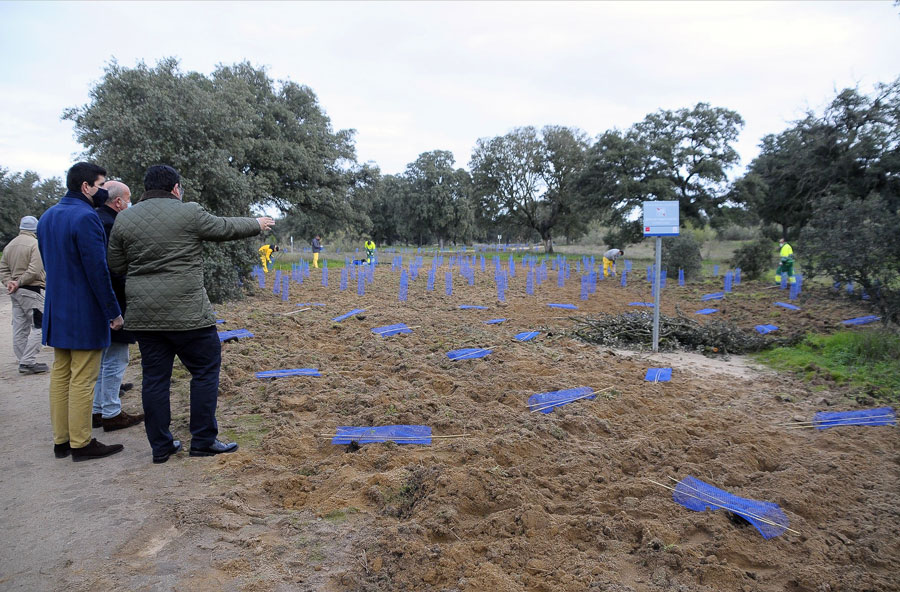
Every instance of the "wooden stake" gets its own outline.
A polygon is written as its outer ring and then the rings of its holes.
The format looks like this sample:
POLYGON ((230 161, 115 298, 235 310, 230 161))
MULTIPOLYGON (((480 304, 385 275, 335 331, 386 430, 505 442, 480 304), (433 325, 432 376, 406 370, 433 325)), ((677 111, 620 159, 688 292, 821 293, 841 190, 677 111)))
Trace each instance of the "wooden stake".
MULTIPOLYGON (((710 501, 710 499, 718 499, 703 493, 704 497, 699 497, 683 492, 678 492, 675 488, 652 480, 648 478, 650 482, 683 495, 696 499, 713 506, 730 511, 736 514, 749 517, 761 522, 784 529, 787 531, 800 535, 798 531, 791 529, 785 525, 775 522, 749 512, 736 510, 731 507, 710 501)), ((684 484, 684 486, 695 491, 699 491, 697 489, 684 484)), ((672 481, 679 482, 673 478, 669 477, 672 481)))

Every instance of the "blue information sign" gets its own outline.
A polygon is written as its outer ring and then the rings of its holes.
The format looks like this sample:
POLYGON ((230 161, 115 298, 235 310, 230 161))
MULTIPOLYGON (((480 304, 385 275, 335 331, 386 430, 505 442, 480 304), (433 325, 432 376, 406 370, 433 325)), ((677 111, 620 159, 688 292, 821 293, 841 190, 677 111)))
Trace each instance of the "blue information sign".
POLYGON ((679 201, 649 201, 643 203, 643 236, 677 236, 679 233, 679 201))

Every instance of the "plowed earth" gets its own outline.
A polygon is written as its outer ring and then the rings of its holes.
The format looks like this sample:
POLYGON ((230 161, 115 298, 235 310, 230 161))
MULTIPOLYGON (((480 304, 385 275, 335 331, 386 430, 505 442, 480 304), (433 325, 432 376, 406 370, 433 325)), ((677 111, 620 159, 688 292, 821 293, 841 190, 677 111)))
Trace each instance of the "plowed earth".
MULTIPOLYGON (((695 354, 651 354, 601 349, 570 336, 574 316, 634 311, 627 302, 651 300, 647 282, 604 280, 586 302, 580 299, 576 274, 558 288, 554 276, 526 297, 524 275, 511 279, 505 303, 498 303, 491 272, 477 274, 474 287, 454 274, 454 295, 445 296, 441 271, 434 292, 425 292, 426 272, 410 284, 408 303, 397 302, 398 274, 381 265, 365 296, 337 289, 339 275, 332 268, 329 287, 322 287, 318 270, 301 285, 292 284, 288 303, 266 290, 255 289, 248 301, 216 307, 226 329, 247 328, 255 337, 224 344, 219 409, 220 429, 241 444, 240 452, 219 458, 198 478, 206 493, 171 505, 177 529, 166 536, 210 550, 205 568, 178 580, 179 589, 402 591, 783 591, 899 590, 900 578, 900 432, 894 427, 847 427, 824 430, 787 429, 775 423, 811 419, 815 411, 859 408, 847 390, 822 380, 808 382, 760 369, 743 357, 709 358, 695 354), (767 541, 751 526, 735 524, 724 511, 690 512, 649 479, 668 484, 689 474, 740 496, 779 503, 795 530, 767 541), (329 443, 336 427, 393 424, 428 425, 436 436, 468 434, 461 438, 435 439, 431 445, 365 444, 357 448, 329 443), (528 412, 527 399, 531 394, 580 386, 601 390, 596 399, 573 402, 548 414, 528 412), (256 380, 254 372, 286 368, 318 368, 323 376, 256 380), (462 347, 493 348, 486 358, 451 362, 445 352, 462 347), (370 329, 402 321, 414 332, 382 339, 370 329), (670 383, 644 383, 647 367, 672 366, 670 383), (540 330, 539 338, 522 344, 511 337, 522 330, 540 330), (368 310, 339 323, 330 319, 355 308, 368 310), (548 302, 577 304, 577 312, 550 308, 548 302), (304 302, 327 304, 286 316, 304 302), (489 310, 460 310, 459 304, 486 305, 489 310), (483 322, 499 316, 509 320, 495 326, 483 322)), ((872 312, 823 290, 804 293, 795 312, 772 306, 788 294, 763 283, 745 282, 723 301, 700 303, 700 295, 722 289, 719 279, 680 288, 672 283, 663 291, 663 313, 691 315, 707 305, 745 329, 764 322, 780 326, 779 335, 836 330, 842 320, 872 312)), ((175 380, 175 433, 186 433, 185 373, 175 380)))

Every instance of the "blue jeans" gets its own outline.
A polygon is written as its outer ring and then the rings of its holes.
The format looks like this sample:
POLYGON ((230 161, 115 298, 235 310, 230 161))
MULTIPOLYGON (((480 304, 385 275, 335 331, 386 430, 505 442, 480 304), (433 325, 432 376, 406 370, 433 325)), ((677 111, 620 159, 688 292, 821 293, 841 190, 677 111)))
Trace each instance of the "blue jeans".
POLYGON ((111 342, 110 346, 102 350, 102 354, 99 375, 94 389, 93 414, 101 414, 105 420, 118 416, 121 411, 121 404, 119 393, 124 375, 129 359, 129 346, 125 343, 111 342))
POLYGON ((161 455, 170 451, 174 439, 169 428, 171 420, 170 387, 174 359, 176 355, 192 375, 190 386, 190 413, 189 428, 192 435, 191 448, 202 448, 210 446, 215 442, 218 430, 215 414, 217 403, 221 357, 221 345, 215 326, 199 329, 180 331, 135 331, 140 349, 143 374, 142 385, 142 400, 145 416, 144 423, 149 442, 155 455, 161 455))

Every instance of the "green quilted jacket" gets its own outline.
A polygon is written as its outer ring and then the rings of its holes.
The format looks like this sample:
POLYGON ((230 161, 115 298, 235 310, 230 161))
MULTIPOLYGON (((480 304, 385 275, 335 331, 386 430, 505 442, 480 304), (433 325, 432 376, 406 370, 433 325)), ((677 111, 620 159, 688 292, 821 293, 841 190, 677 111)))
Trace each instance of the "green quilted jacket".
POLYGON ((111 232, 108 249, 108 264, 113 273, 127 275, 125 328, 134 331, 181 331, 213 326, 216 320, 205 289, 200 257, 202 241, 225 241, 253 236, 261 233, 257 219, 216 217, 205 211, 199 204, 192 202, 184 203, 168 192, 153 190, 145 193, 136 205, 119 213, 111 232))

